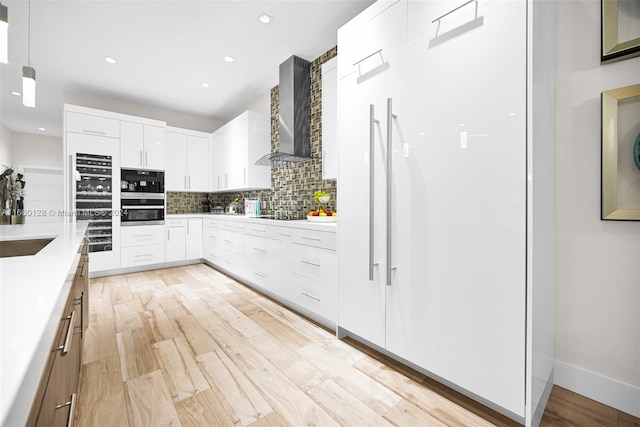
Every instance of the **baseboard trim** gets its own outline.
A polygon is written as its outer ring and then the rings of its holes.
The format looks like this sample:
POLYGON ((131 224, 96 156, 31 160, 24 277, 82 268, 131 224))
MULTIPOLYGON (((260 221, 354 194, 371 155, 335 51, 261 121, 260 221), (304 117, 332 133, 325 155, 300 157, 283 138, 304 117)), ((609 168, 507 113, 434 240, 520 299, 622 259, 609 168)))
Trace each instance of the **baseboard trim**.
POLYGON ((562 362, 556 361, 554 365, 554 384, 634 416, 640 418, 640 387, 629 384, 571 365, 562 362))

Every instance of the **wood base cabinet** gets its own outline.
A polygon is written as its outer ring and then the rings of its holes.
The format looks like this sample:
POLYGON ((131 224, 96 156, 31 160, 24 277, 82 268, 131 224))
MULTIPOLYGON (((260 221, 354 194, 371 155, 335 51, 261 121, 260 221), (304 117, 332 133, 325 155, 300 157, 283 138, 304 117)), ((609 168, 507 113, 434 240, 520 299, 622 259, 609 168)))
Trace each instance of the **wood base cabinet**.
POLYGON ((44 370, 40 382, 26 425, 31 426, 53 427, 72 426, 74 422, 82 361, 84 334, 87 326, 88 312, 88 243, 85 239, 79 262, 69 295, 61 316, 59 326, 44 370))
POLYGON ((553 80, 537 70, 547 67, 554 70, 553 50, 531 50, 530 28, 554 28, 553 12, 528 1, 470 3, 461 9, 455 1, 430 2, 398 0, 377 3, 338 32, 339 52, 362 55, 338 62, 339 130, 339 326, 348 333, 374 344, 516 420, 534 425, 545 384, 550 384, 551 365, 532 365, 553 347, 553 332, 546 319, 553 316, 553 300, 536 298, 554 287, 547 273, 535 275, 553 267, 553 220, 553 180, 541 176, 553 173, 554 124, 545 118, 554 107, 553 99, 539 97, 532 89, 532 80, 553 94, 553 80), (433 31, 418 32, 415 28, 431 25, 433 31), (370 51, 362 51, 362 40, 367 38, 370 51), (542 384, 541 389, 532 390, 532 383, 542 384), (532 372, 543 375, 534 382, 532 372), (533 170, 541 170, 537 182, 533 170))

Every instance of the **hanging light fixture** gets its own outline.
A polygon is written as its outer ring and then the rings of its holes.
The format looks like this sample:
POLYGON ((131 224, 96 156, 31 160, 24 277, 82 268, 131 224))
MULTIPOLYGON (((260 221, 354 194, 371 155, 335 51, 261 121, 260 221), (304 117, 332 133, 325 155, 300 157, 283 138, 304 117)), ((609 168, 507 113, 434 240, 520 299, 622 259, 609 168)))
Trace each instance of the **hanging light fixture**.
POLYGON ((29 0, 28 5, 28 65, 23 67, 23 105, 29 107, 35 107, 36 89, 36 76, 35 69, 31 67, 30 56, 30 38, 31 0, 29 0))
POLYGON ((8 8, 0 3, 0 63, 8 64, 8 8))

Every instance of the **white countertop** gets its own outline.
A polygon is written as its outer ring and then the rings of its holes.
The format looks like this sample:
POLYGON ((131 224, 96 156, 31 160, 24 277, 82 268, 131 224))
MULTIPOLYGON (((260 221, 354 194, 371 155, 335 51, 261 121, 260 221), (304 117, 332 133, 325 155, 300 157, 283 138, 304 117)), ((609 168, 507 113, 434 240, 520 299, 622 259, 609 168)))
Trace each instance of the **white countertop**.
POLYGON ((242 215, 222 214, 196 213, 194 214, 172 214, 166 215, 166 219, 195 218, 201 218, 206 219, 215 218, 232 221, 258 223, 283 227, 299 228, 303 229, 333 232, 337 232, 337 226, 338 222, 329 222, 325 223, 317 222, 310 222, 305 219, 301 220, 279 220, 268 218, 255 218, 249 217, 242 215))
POLYGON ((87 227, 86 223, 61 223, 52 224, 0 225, 0 240, 16 240, 55 237, 55 239, 34 256, 0 258, 0 326, 1 330, 0 371, 0 419, 12 425, 24 425, 57 329, 80 257, 79 251, 87 227))

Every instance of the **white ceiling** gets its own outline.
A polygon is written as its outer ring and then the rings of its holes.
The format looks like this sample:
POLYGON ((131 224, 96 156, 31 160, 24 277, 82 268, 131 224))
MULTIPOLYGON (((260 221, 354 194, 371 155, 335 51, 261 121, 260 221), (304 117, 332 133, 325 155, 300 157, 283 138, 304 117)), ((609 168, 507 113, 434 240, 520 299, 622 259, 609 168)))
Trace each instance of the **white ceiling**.
POLYGON ((9 64, 0 64, 0 121, 13 131, 61 136, 63 92, 80 93, 220 120, 227 120, 277 84, 279 64, 293 54, 311 61, 336 44, 336 30, 370 4, 373 0, 219 1, 190 1, 184 0, 162 1, 110 1, 88 0, 79 1, 31 0, 31 65, 36 69, 37 97, 35 109, 23 107, 20 96, 11 95, 11 91, 21 91, 22 66, 27 64, 28 0, 2 0, 9 13, 9 64), (258 17, 262 11, 275 18, 270 25, 260 24, 258 17), (112 66, 103 60, 105 56, 117 57, 118 63, 112 66), (236 58, 231 65, 223 60, 225 54, 236 58), (210 82, 212 87, 202 88, 201 82, 210 82))

